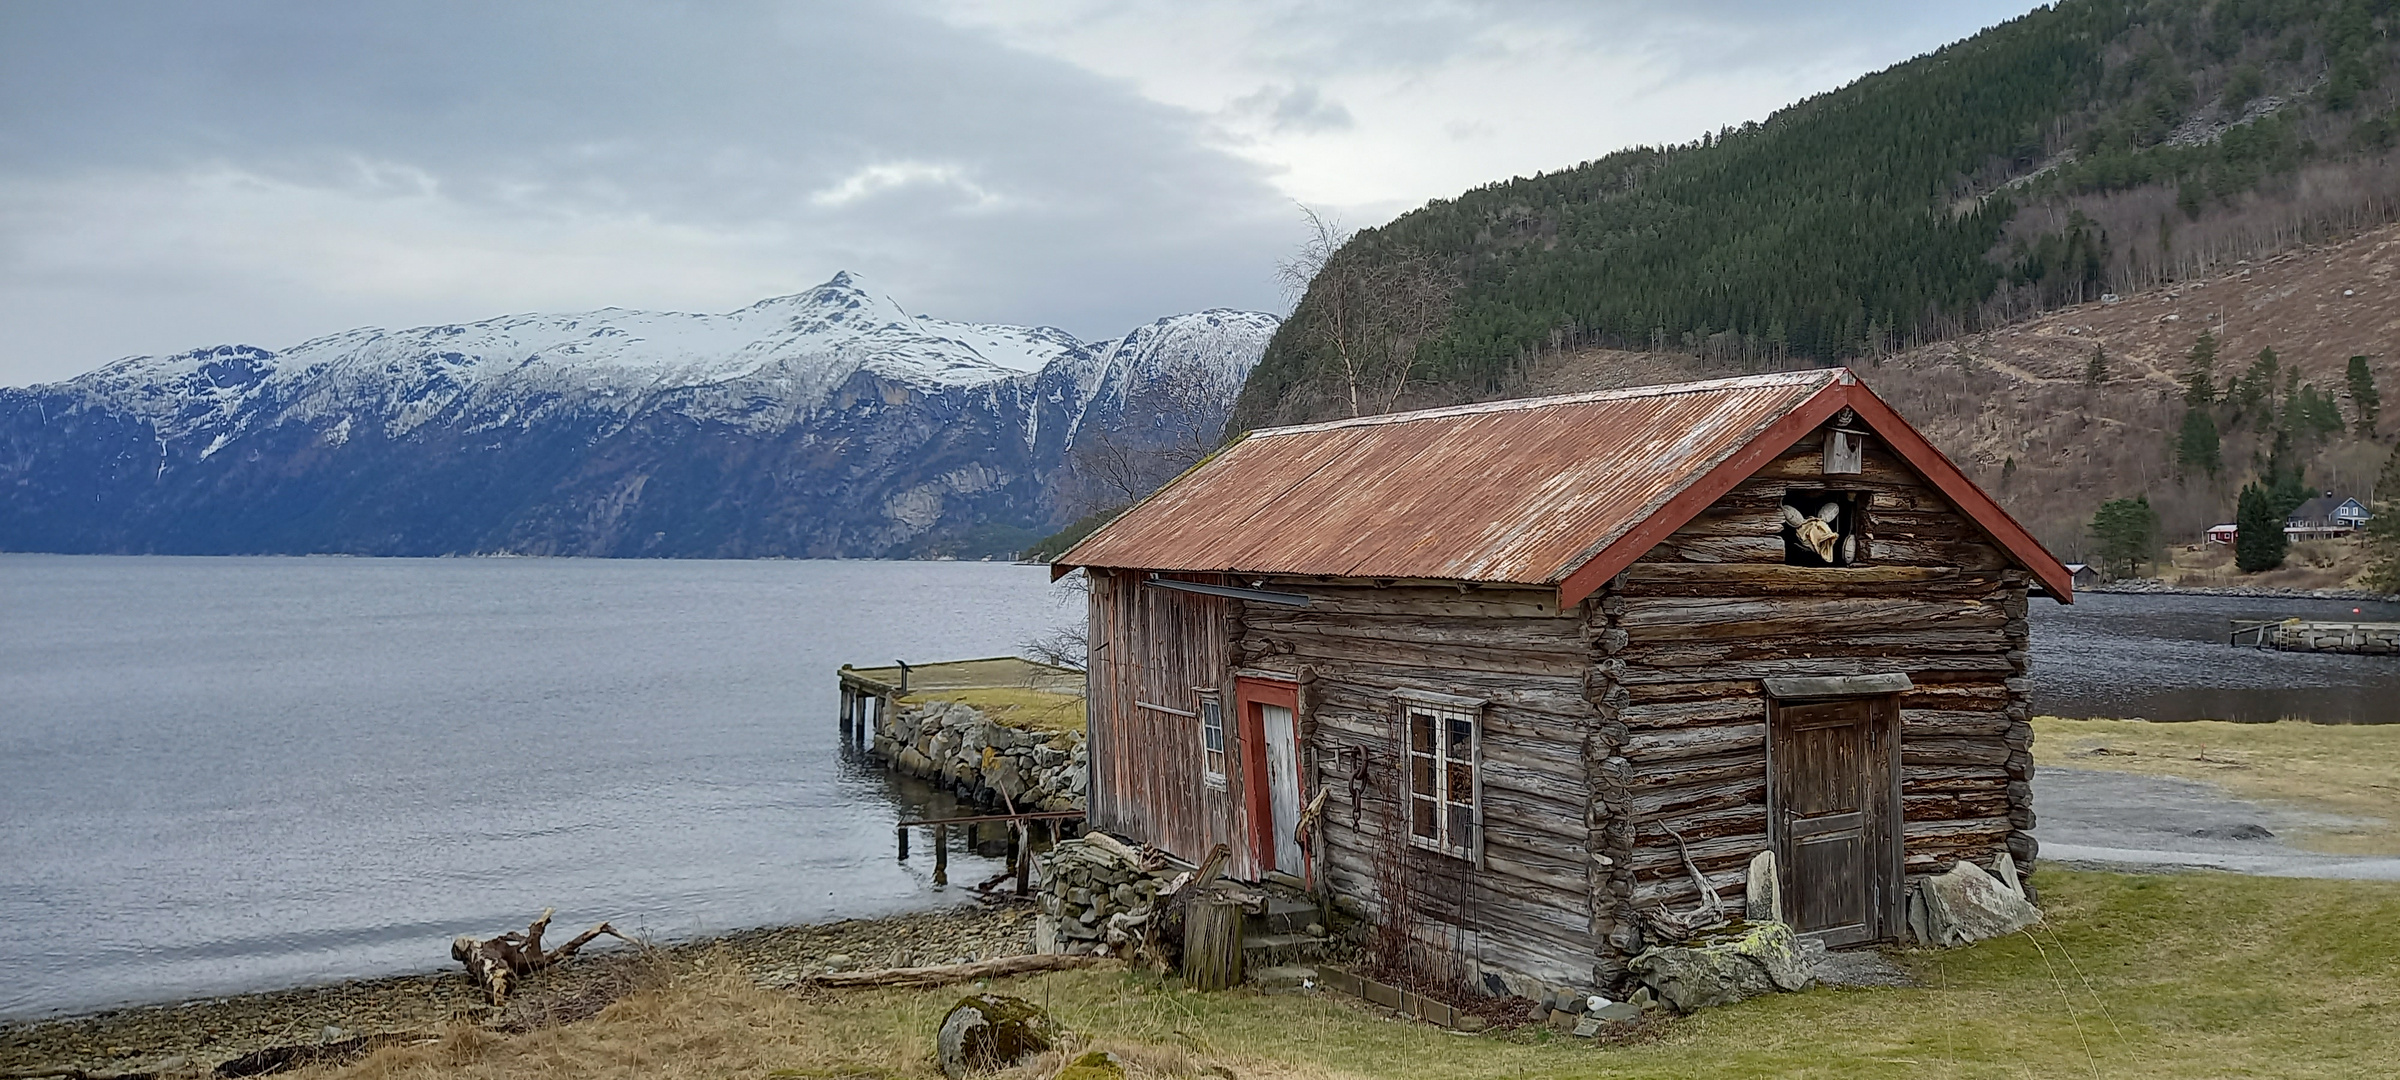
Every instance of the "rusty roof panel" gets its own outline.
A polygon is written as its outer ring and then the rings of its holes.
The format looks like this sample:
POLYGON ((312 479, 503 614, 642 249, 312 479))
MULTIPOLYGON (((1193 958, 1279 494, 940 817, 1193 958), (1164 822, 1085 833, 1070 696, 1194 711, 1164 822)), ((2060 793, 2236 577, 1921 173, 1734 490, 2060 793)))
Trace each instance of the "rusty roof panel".
POLYGON ((1842 370, 1821 370, 1438 409, 1255 432, 1075 546, 1058 561, 1065 566, 1553 584, 1642 522, 1680 491, 1814 395, 1855 378, 1842 370))

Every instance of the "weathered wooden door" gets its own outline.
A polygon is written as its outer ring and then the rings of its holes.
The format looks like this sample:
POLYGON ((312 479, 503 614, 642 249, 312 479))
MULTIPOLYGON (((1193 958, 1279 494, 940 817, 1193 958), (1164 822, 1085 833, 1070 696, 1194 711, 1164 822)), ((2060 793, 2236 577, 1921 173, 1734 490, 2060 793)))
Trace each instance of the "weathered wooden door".
POLYGON ((1769 752, 1771 775, 1769 806, 1784 895, 1785 916, 1797 932, 1820 935, 1831 946, 1888 938, 1897 925, 1900 871, 1894 698, 1880 697, 1778 704, 1774 710, 1769 752))
POLYGON ((1302 850, 1297 838, 1297 829, 1300 815, 1299 774, 1295 722, 1292 710, 1282 705, 1260 705, 1263 731, 1273 843, 1274 869, 1297 876, 1305 875, 1302 850))

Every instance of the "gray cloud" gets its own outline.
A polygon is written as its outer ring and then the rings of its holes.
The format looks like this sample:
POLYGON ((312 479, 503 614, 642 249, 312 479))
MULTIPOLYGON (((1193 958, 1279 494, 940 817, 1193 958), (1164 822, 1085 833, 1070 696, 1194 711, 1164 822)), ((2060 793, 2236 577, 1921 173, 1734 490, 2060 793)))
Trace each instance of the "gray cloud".
POLYGON ((350 4, 251 2, 0 6, 0 316, 14 328, 0 344, 0 383, 59 377, 127 351, 178 348, 232 338, 276 346, 359 319, 444 321, 539 305, 737 305, 854 268, 914 307, 954 318, 1052 322, 1092 337, 1193 306, 1272 304, 1271 260, 1293 230, 1289 208, 1254 165, 1205 146, 1199 119, 1067 66, 1009 51, 894 8, 751 3, 350 4), (586 250, 577 241, 613 231, 631 248, 663 244, 666 262, 724 260, 715 288, 679 287, 626 266, 574 288, 537 269, 548 259, 638 261, 639 250, 586 250), (413 250, 382 254, 423 267, 404 272, 332 266, 328 285, 306 266, 345 258, 321 248, 318 216, 413 250), (177 249, 161 231, 211 236, 217 243, 177 249), (295 273, 259 272, 283 257, 295 273), (445 281, 442 243, 457 257, 445 281))
POLYGON ((1198 306, 1279 307, 1271 267, 1299 238, 1292 182, 1341 161, 1390 181, 1336 209, 1360 224, 1471 182, 1589 159, 1668 126, 1633 114, 1561 137, 1526 101, 1591 85, 1587 71, 1543 75, 1538 65, 1622 65, 1695 117, 1677 137, 1762 114, 1787 94, 1891 62, 2022 11, 2031 0, 1837 3, 1430 0, 1186 7, 1080 0, 1002 4, 979 24, 940 0, 911 5, 754 0, 321 3, 314 0, 31 0, 0 7, 0 385, 66 377, 119 355, 239 341, 274 347, 359 324, 414 325, 520 311, 619 306, 726 310, 852 269, 913 308, 953 319, 1053 323, 1092 338, 1198 306), (1173 92, 1040 39, 1094 27, 1150 47, 1138 62, 1239 67, 1226 94, 1173 92), (1387 91, 1445 71, 1452 114, 1411 128, 1387 91), (1159 43, 1161 12, 1226 31, 1205 43, 1159 43), (1485 91, 1455 72, 1489 69, 1538 76, 1485 91), (1226 102, 1254 127, 1228 137, 1226 102))

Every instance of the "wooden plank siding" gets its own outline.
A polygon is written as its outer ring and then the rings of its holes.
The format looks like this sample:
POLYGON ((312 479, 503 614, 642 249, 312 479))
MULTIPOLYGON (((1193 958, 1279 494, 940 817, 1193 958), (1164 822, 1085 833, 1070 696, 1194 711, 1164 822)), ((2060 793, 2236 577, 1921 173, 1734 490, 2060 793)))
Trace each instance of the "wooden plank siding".
POLYGON ((1380 921, 1393 917, 1387 886, 1398 885, 1411 935, 1482 970, 1514 974, 1554 985, 1587 986, 1602 981, 1591 904, 1586 744, 1594 712, 1584 695, 1591 654, 1581 611, 1558 612, 1554 591, 1529 588, 1378 585, 1337 579, 1282 579, 1268 586, 1309 594, 1307 609, 1240 604, 1239 664, 1294 673, 1305 687, 1303 728, 1312 756, 1308 793, 1328 792, 1316 857, 1322 883, 1380 921), (1482 699, 1482 870, 1464 860, 1415 848, 1401 834, 1400 690, 1482 699), (1346 750, 1366 769, 1357 799, 1340 764, 1346 750))
MULTIPOLYGON (((1199 862, 1215 843, 1226 843, 1234 852, 1233 872, 1254 878, 1257 871, 1240 812, 1242 748, 1234 715, 1229 657, 1231 600, 1142 585, 1142 574, 1095 571, 1090 580, 1089 776, 1087 800, 1093 826, 1143 840, 1187 862, 1199 862), (1217 687, 1223 706, 1228 773, 1222 788, 1205 781, 1199 713, 1202 687, 1217 687)), ((1222 583, 1218 575, 1170 575, 1209 584, 1222 583)))
POLYGON ((1728 903, 1742 899, 1748 859, 1768 847, 1765 677, 1902 672, 1916 685, 1900 698, 1903 871, 1922 875, 1963 857, 1984 863, 2006 849, 2029 871, 2033 858, 2026 614, 2028 578, 1974 524, 1872 439, 1861 475, 1823 476, 1821 434, 1797 443, 1643 556, 1601 594, 1589 633, 1603 654, 1595 674, 1617 706, 1601 719, 1603 730, 1623 732, 1615 766, 1627 779, 1620 797, 1630 813, 1605 853, 1615 862, 1604 903, 1621 923, 1658 904, 1687 909, 1700 895, 1669 828, 1681 834, 1699 871, 1728 903), (1786 567, 1779 508, 1790 489, 1869 492, 1856 567, 1786 567))

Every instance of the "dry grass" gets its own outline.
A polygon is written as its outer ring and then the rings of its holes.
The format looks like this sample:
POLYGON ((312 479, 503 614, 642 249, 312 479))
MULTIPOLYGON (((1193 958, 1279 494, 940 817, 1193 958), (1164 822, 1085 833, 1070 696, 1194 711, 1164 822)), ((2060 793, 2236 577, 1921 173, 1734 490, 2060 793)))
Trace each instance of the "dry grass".
MULTIPOLYGON (((1044 1003, 1087 1044, 1115 1050, 1140 1076, 1339 1077, 2045 1077, 2382 1076, 2400 1053, 2400 1026, 2388 1021, 2400 998, 2400 885, 2251 878, 2214 874, 2155 876, 2044 871, 2038 879, 2052 922, 2034 933, 1963 949, 1900 955, 1925 985, 1915 990, 1823 991, 1773 996, 1678 1021, 1650 1043, 1601 1047, 1542 1028, 1466 1037, 1396 1018, 1333 995, 1194 994, 1140 973, 1078 972, 1012 981, 996 988, 1044 1003)), ((507 1038, 460 1030, 440 1045, 388 1049, 348 1069, 310 1074, 351 1078, 462 1078, 937 1077, 929 1057, 933 1030, 959 990, 800 995, 759 989, 724 957, 698 960, 667 985, 620 1001, 589 1022, 507 1038)), ((1057 1068, 1055 1058, 1003 1074, 1030 1080, 1057 1068)))
POLYGON ((2245 724, 2215 721, 2168 723, 2121 720, 2078 720, 2036 717, 2034 752, 2038 764, 2190 778, 2214 782, 2241 796, 2281 803, 2300 809, 2366 820, 2362 824, 2314 831, 2299 838, 2303 846, 2338 854, 2400 854, 2400 725, 2321 725, 2290 721, 2268 724, 2245 724))
POLYGON ((2360 587, 2374 560, 2363 541, 2353 538, 2302 541, 2289 546, 2283 567, 2257 574, 2241 572, 2235 564, 2233 546, 2221 544, 2190 544, 2170 548, 2168 562, 2158 566, 2158 577, 2174 585, 2213 587, 2238 586, 2306 589, 2360 587))
POLYGON ((942 691, 910 695, 909 701, 940 699, 962 702, 977 709, 1001 724, 1020 729, 1059 732, 1083 730, 1086 722, 1085 699, 1081 696, 1023 687, 985 687, 942 691))

